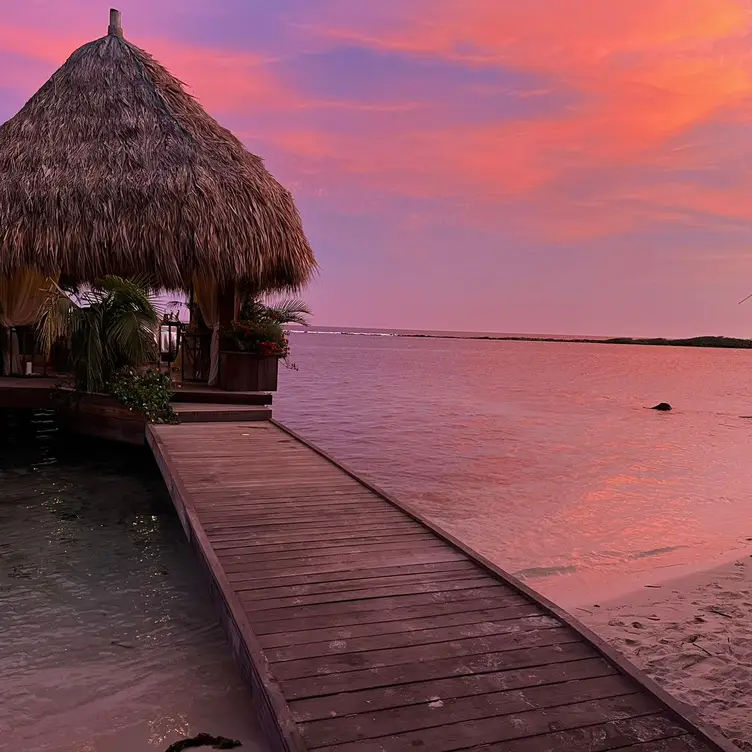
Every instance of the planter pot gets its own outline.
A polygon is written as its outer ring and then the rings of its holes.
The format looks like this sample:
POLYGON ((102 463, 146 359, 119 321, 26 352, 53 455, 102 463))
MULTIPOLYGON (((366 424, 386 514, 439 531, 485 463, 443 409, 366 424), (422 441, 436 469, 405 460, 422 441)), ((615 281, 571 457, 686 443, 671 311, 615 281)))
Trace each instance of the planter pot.
POLYGON ((278 363, 278 357, 264 357, 249 353, 234 351, 221 351, 219 362, 219 388, 228 391, 241 391, 254 392, 277 391, 278 363))
POLYGON ((145 441, 146 419, 143 414, 129 410, 112 396, 92 393, 76 394, 68 391, 68 398, 63 394, 56 395, 58 402, 56 411, 62 427, 72 432, 92 437, 130 444, 143 445, 145 441))

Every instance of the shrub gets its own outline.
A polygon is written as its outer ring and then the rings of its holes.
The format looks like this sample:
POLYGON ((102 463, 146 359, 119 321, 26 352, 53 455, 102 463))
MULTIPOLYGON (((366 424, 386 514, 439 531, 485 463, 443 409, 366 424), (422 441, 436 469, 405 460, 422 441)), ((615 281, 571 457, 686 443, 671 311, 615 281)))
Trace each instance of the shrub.
POLYGON ((178 423, 178 418, 171 405, 171 400, 173 395, 171 378, 169 374, 151 370, 141 373, 129 368, 118 372, 107 384, 106 391, 130 410, 142 413, 149 423, 178 423))

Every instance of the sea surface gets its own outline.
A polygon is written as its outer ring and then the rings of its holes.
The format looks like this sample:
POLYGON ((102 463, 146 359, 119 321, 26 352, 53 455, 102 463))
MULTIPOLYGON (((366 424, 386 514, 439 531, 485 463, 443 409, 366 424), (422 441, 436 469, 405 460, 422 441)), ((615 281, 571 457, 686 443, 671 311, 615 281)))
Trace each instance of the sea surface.
MULTIPOLYGON (((704 566, 752 547, 752 418, 752 367, 752 352, 733 350, 322 334, 291 334, 295 370, 282 370, 274 415, 541 591, 560 602, 632 588, 687 566, 704 566), (645 408, 664 400, 675 405, 673 412, 660 414, 645 408)), ((202 731, 236 738, 251 752, 265 749, 248 700, 207 596, 206 586, 148 453, 60 436, 49 416, 39 415, 31 422, 18 418, 0 425, 0 749, 46 752, 162 752, 173 741, 202 731)))
POLYGON ((150 455, 120 446, 60 436, 50 418, 38 414, 32 422, 20 416, 0 418, 0 751, 17 752, 162 752, 174 741, 203 732, 239 739, 245 752, 261 752, 266 749, 228 647, 209 600, 207 587, 150 455))
POLYGON ((292 358, 298 370, 282 370, 275 416, 398 498, 408 502, 506 570, 514 573, 553 599, 566 604, 637 587, 689 567, 706 566, 752 547, 752 420, 743 416, 752 414, 752 351, 623 345, 415 338, 321 333, 291 334, 292 358), (675 406, 669 414, 645 409, 663 400, 675 406))

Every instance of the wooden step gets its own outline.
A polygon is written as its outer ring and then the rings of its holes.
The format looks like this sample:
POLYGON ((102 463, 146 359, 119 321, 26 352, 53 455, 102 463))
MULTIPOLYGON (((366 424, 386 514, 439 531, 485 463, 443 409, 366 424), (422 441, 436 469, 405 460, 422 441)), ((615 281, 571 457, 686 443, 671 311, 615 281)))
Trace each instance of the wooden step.
POLYGON ((203 403, 177 403, 172 405, 181 423, 231 423, 270 420, 272 413, 270 407, 255 405, 234 405, 203 403))

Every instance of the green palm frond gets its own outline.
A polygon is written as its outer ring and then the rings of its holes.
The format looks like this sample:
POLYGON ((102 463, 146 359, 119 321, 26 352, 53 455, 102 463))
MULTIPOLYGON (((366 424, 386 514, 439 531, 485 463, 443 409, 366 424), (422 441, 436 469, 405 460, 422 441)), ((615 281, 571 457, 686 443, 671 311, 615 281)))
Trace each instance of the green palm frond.
POLYGON ((276 314, 275 318, 282 324, 293 323, 308 327, 309 323, 308 319, 312 314, 310 308, 302 299, 291 298, 281 300, 265 306, 269 313, 276 314))
POLYGON ((128 279, 111 275, 98 280, 87 290, 79 291, 77 295, 80 305, 74 301, 59 287, 53 286, 44 304, 39 326, 40 337, 47 352, 55 342, 62 338, 67 340, 71 347, 71 358, 79 387, 87 391, 101 391, 117 370, 125 366, 137 366, 153 360, 157 354, 156 332, 160 321, 151 285, 147 278, 128 279))

